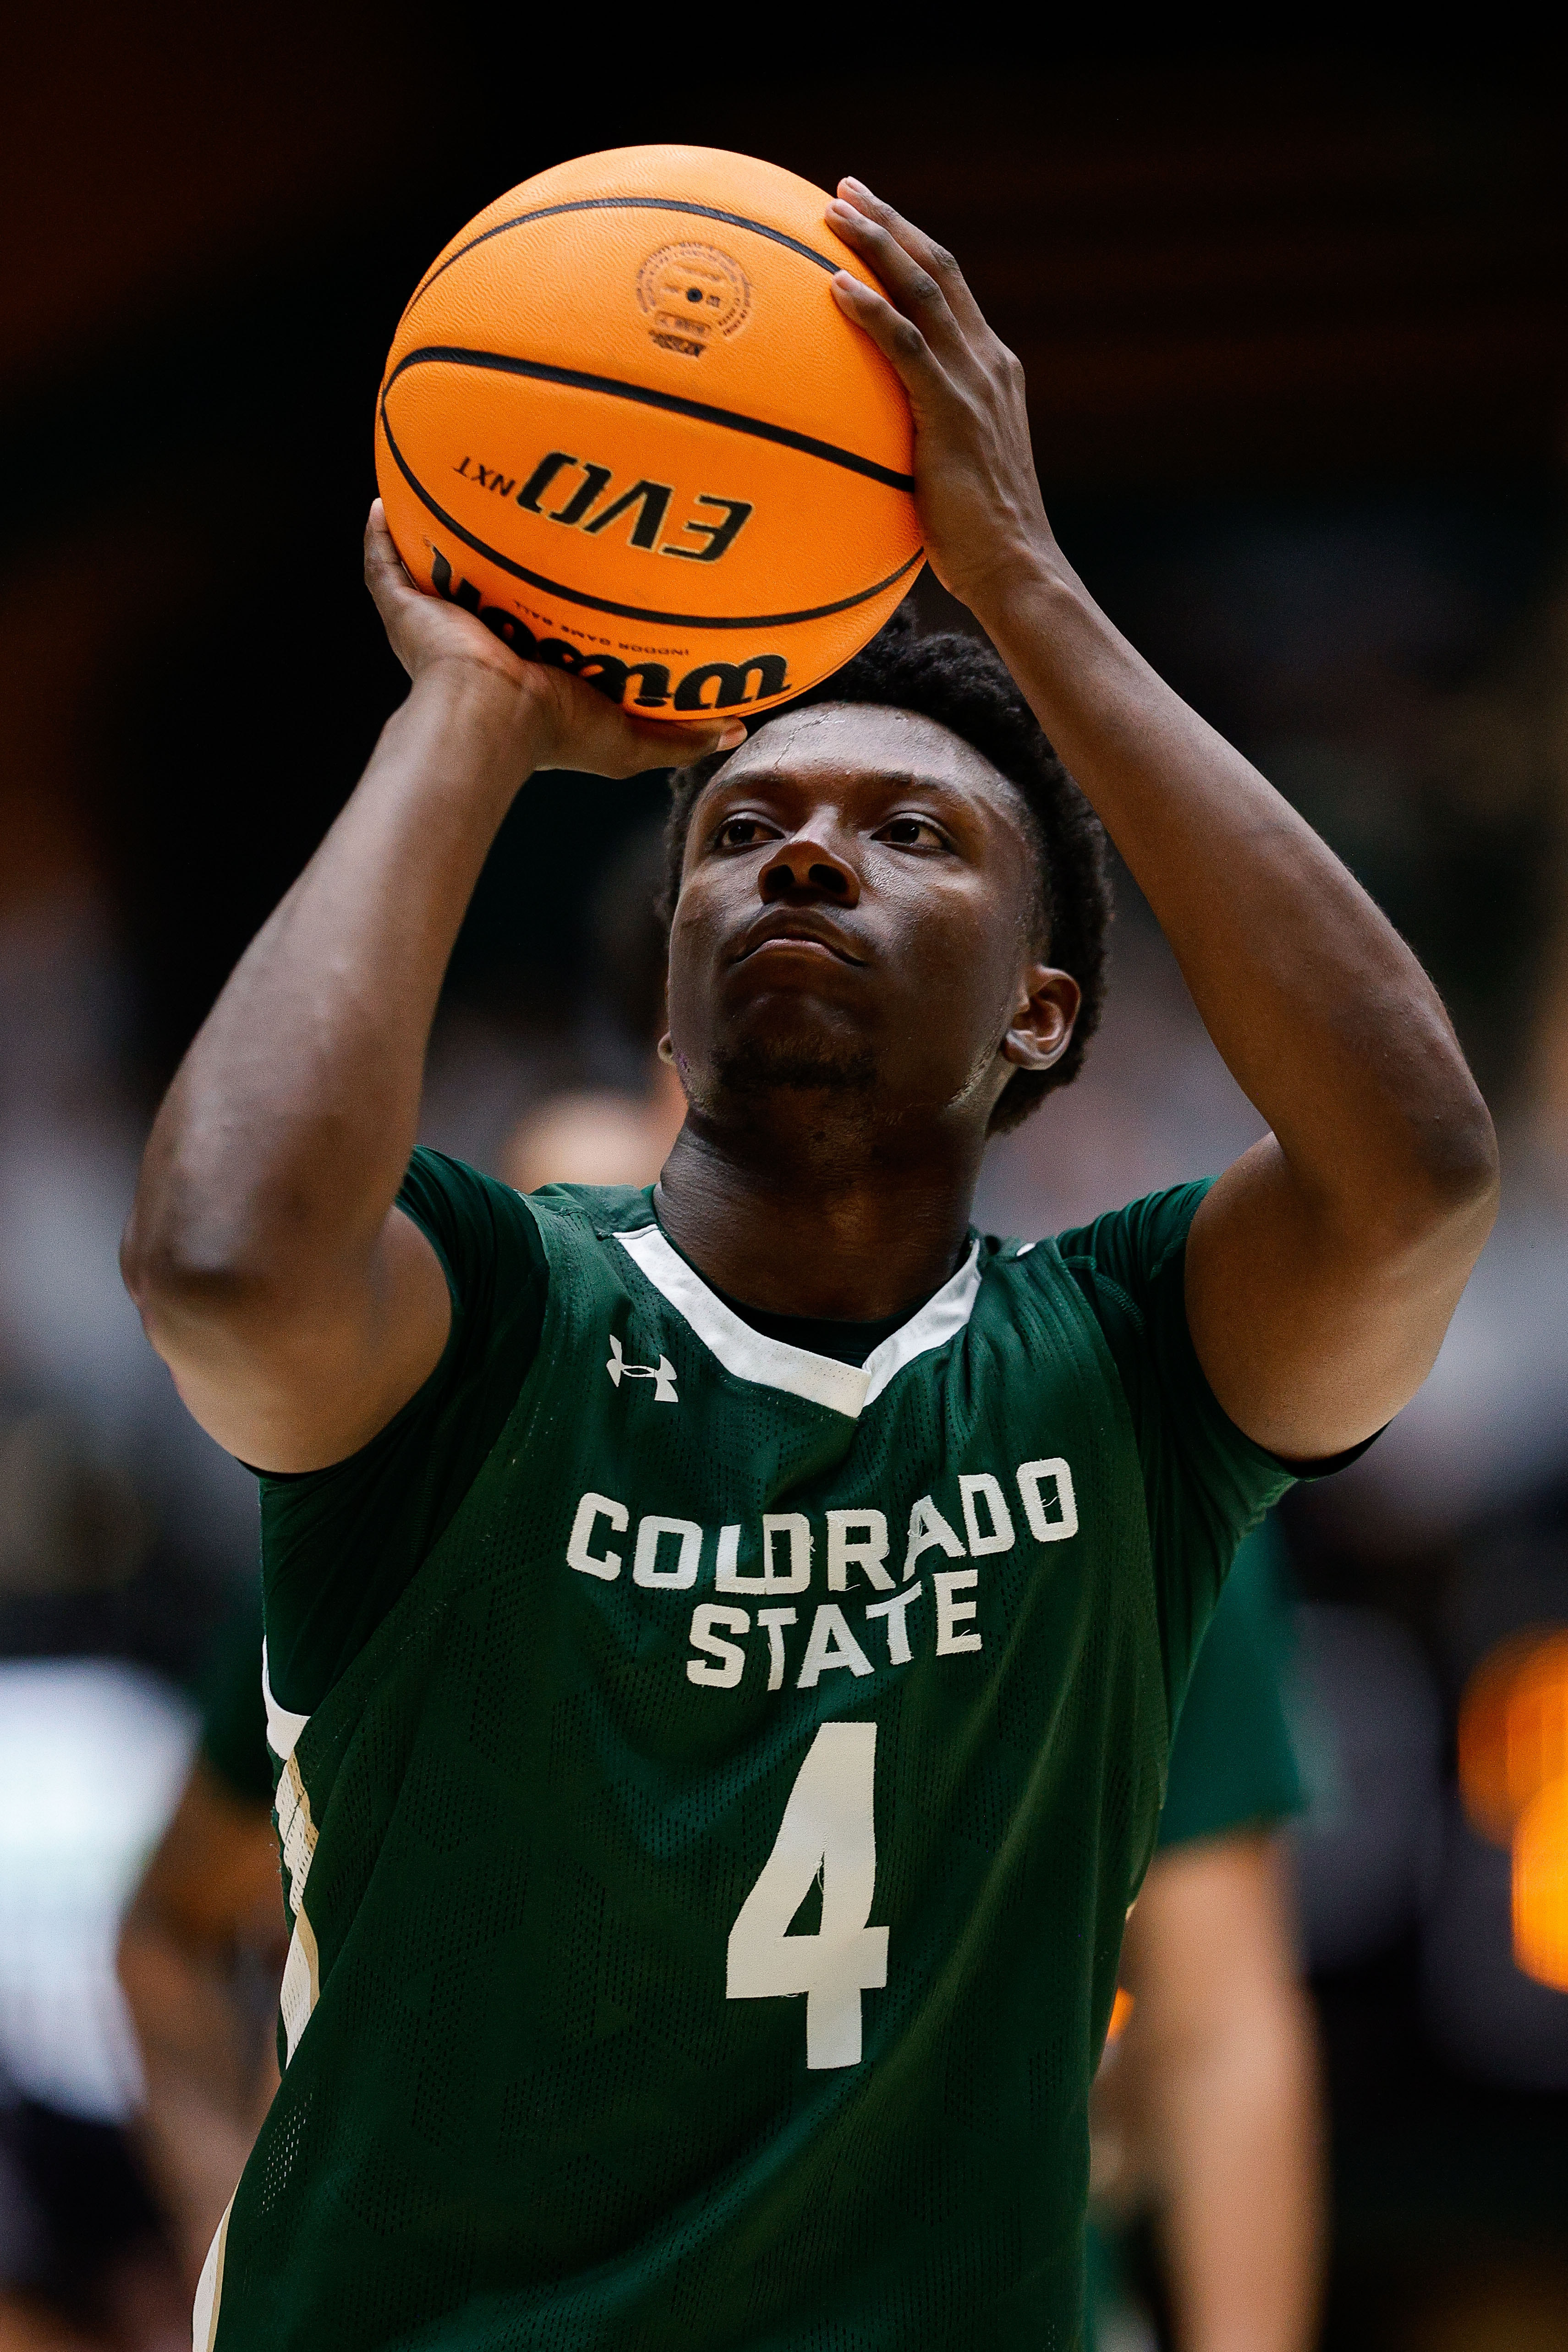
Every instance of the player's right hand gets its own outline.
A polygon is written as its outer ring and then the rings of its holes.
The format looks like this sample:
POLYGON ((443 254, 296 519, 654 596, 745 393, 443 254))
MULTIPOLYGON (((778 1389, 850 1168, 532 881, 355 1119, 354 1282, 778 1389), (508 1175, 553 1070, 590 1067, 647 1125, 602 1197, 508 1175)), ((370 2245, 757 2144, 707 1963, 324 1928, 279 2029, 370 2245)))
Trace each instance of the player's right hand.
POLYGON ((714 720, 707 726, 657 724, 638 719, 569 672, 521 658, 467 609, 419 589, 402 562, 378 498, 371 506, 364 540, 364 577, 398 659, 413 681, 444 670, 492 701, 497 726, 517 738, 529 771, 563 768, 619 778, 658 767, 682 767, 744 740, 745 729, 739 719, 714 720))

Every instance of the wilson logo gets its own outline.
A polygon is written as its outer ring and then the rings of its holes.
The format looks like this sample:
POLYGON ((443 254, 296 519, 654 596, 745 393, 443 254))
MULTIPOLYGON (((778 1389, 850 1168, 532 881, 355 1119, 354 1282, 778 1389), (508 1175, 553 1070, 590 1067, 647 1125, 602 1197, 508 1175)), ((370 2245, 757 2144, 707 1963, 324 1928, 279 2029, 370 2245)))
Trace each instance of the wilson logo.
POLYGON ((431 547, 432 582, 437 593, 467 610, 521 657, 561 668, 578 676, 613 702, 625 705, 634 680, 637 689, 630 698, 635 709, 666 709, 692 713, 724 709, 781 695, 788 690, 787 660, 782 653, 757 654, 737 662, 710 661, 688 670, 672 685, 668 666, 651 659, 627 664, 614 656, 552 638, 539 639, 517 614, 502 607, 484 604, 479 589, 466 578, 455 579, 450 562, 438 548, 431 547))
POLYGON ((704 493, 695 496, 695 508, 710 509, 708 515, 693 513, 666 530, 675 486, 643 478, 617 492, 610 467, 554 449, 544 456, 520 486, 517 478, 467 456, 451 470, 478 488, 562 526, 598 536, 621 524, 626 545, 639 551, 705 563, 716 562, 725 554, 755 509, 752 503, 704 493), (545 506, 545 496, 561 502, 545 506))

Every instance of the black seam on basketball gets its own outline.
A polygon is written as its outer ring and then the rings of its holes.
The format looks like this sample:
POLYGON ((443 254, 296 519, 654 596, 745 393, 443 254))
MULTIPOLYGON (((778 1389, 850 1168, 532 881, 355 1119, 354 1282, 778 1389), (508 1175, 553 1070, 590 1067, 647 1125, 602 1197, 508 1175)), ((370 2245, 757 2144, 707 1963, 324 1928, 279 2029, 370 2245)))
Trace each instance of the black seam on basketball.
POLYGON ((831 604, 791 613, 732 616, 673 613, 617 603, 581 592, 524 567, 479 538, 439 506, 412 471, 396 445, 382 401, 379 418, 390 451, 404 478, 426 510, 474 551, 526 583, 583 607, 628 620, 693 629, 756 629, 791 625, 834 615, 851 609, 881 593, 923 560, 923 546, 890 575, 858 593, 831 604))
POLYGON ((538 209, 498 224, 476 236, 436 266, 416 289, 405 313, 405 318, 440 275, 483 242, 534 221, 568 213, 595 209, 664 210, 713 220, 752 232, 789 248, 832 274, 843 266, 784 232, 751 218, 686 200, 660 197, 624 197, 576 200, 538 209))
POLYGON ((468 365, 590 391, 668 411, 778 444, 859 474, 884 486, 905 492, 914 491, 914 478, 852 452, 797 432, 689 398, 555 365, 459 347, 428 346, 408 352, 387 379, 382 392, 382 402, 405 370, 426 363, 468 365))

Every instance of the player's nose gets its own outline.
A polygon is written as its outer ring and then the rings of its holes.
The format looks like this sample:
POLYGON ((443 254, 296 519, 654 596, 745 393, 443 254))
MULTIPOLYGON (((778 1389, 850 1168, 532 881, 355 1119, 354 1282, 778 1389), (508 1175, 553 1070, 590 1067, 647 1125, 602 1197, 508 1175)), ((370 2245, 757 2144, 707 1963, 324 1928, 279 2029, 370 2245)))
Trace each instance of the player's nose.
POLYGON ((860 894, 860 880, 852 864, 819 836, 805 833, 777 845, 759 871, 759 895, 768 903, 793 897, 821 898, 847 908, 857 906, 860 894))

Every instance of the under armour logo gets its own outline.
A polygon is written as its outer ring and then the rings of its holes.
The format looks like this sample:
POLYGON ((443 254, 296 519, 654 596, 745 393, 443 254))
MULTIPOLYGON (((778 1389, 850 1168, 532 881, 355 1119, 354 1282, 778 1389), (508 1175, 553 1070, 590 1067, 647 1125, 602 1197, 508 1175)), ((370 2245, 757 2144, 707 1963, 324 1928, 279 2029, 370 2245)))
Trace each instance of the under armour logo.
POLYGON ((655 1381, 655 1402, 677 1402, 676 1373, 668 1358, 661 1355, 658 1368, 629 1363, 625 1360, 619 1338, 612 1334, 609 1340, 610 1355, 606 1367, 609 1376, 618 1389, 623 1377, 655 1381))

